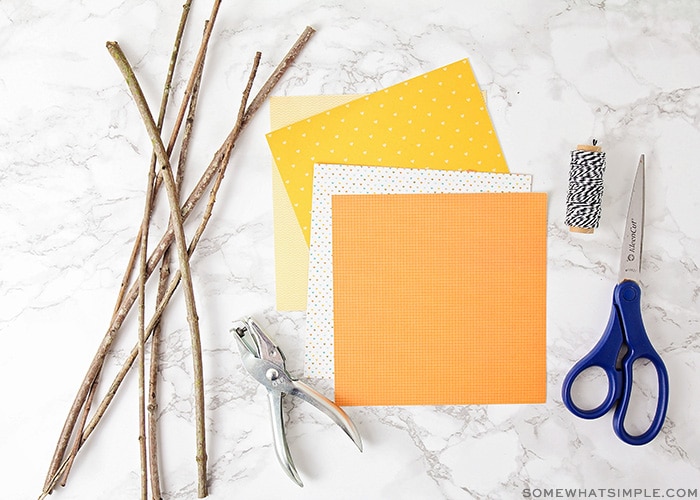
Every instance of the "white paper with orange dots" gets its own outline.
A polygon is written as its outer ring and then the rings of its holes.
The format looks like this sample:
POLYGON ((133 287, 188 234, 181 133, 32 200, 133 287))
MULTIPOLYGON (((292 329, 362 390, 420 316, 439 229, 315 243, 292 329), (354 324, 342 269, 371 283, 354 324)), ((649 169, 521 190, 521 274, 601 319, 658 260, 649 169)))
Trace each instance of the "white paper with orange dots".
MULTIPOLYGON (((313 205, 311 225, 311 243, 309 255, 309 268, 307 318, 307 336, 305 346, 305 376, 332 379, 334 368, 333 285, 331 196, 341 194, 471 193, 494 192, 529 192, 531 188, 531 176, 520 174, 496 174, 492 173, 363 166, 317 164, 314 169, 313 188, 313 205)), ((363 230, 363 220, 357 220, 357 230, 360 234, 363 230)))

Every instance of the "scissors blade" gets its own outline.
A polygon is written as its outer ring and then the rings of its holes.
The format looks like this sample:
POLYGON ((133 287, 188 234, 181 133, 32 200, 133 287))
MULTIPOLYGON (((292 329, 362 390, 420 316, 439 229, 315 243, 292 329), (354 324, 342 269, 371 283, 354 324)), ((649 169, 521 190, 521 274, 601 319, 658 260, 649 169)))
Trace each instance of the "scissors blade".
POLYGON ((621 258, 619 273, 619 281, 630 280, 639 281, 639 276, 641 272, 641 264, 643 233, 644 223, 645 156, 642 154, 639 161, 632 190, 625 228, 622 241, 621 258))

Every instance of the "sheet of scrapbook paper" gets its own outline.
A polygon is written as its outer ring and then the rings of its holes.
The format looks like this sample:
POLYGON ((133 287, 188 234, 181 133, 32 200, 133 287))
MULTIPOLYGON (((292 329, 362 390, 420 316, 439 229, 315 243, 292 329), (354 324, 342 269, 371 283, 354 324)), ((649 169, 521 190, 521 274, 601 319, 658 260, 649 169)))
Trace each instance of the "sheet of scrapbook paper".
POLYGON ((479 88, 468 60, 464 59, 451 64, 320 113, 269 133, 267 139, 274 159, 307 244, 310 240, 313 164, 318 163, 333 163, 497 172, 508 172, 508 168, 479 88))
MULTIPOLYGON (((276 309, 284 311, 301 311, 306 309, 308 269, 308 246, 297 220, 276 163, 272 170, 272 184, 276 287, 276 309)), ((316 96, 274 96, 270 98, 270 117, 271 129, 275 130, 318 113, 348 102, 357 99, 359 95, 320 95, 316 96)))
POLYGON ((545 193, 481 193, 477 194, 335 195, 332 200, 333 234, 335 388, 335 401, 341 405, 411 405, 541 403, 546 400, 546 259, 547 205, 545 193))
MULTIPOLYGON (((308 295, 307 316, 307 334, 305 344, 305 376, 321 378, 332 378, 334 365, 333 340, 333 275, 332 252, 332 222, 331 201, 333 194, 453 193, 506 192, 529 192, 531 188, 531 176, 522 174, 499 174, 479 172, 438 170, 321 164, 314 167, 311 231, 311 243, 309 251, 308 295)), ((358 220, 358 230, 362 231, 362 221, 358 220)))

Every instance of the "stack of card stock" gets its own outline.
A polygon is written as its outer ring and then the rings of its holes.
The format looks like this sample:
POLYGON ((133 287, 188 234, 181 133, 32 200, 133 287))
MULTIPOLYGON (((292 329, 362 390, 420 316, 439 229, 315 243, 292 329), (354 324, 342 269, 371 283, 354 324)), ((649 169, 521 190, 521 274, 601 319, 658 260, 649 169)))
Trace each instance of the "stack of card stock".
POLYGON ((276 97, 271 102, 272 131, 267 137, 274 162, 273 183, 278 309, 307 311, 308 329, 305 346, 305 375, 334 378, 336 400, 342 405, 377 405, 538 403, 546 398, 546 194, 531 192, 531 176, 510 173, 469 61, 465 59, 366 96, 276 97))

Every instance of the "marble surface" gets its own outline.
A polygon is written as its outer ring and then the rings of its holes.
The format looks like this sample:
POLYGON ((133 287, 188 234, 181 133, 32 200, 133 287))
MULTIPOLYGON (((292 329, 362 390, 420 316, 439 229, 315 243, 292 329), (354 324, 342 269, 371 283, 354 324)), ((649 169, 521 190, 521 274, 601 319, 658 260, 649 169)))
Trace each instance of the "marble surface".
MULTIPOLYGON (((278 95, 371 92, 465 57, 470 57, 512 171, 533 174, 535 190, 549 193, 547 404, 527 406, 401 407, 347 408, 365 439, 363 454, 321 414, 306 405, 291 404, 288 432, 291 450, 306 487, 299 489, 283 473, 274 458, 264 392, 244 375, 229 329, 236 318, 252 314, 277 338, 296 374, 301 370, 305 315, 274 311, 273 244, 267 106, 252 122, 237 145, 213 218, 192 262, 205 355, 210 498, 399 499, 523 498, 569 488, 611 498, 609 489, 634 488, 667 496, 700 489, 699 385, 700 381, 700 196, 700 10, 695 0, 381 1, 264 0, 259 2, 224 2, 212 38, 187 182, 190 187, 230 127, 255 50, 262 50, 261 82, 307 24, 319 31, 274 92, 278 95), (618 265, 618 248, 633 173, 640 153, 647 154, 647 218, 642 283, 646 326, 669 371, 672 388, 667 420, 660 435, 646 447, 628 447, 613 436, 610 415, 596 421, 577 420, 562 405, 559 387, 568 368, 594 345, 606 323, 618 265), (563 223, 570 148, 593 137, 600 141, 608 155, 602 224, 593 236, 571 234, 563 223)), ((150 147, 142 123, 103 42, 117 39, 134 64, 150 103, 157 103, 182 3, 147 0, 70 1, 4 0, 0 4, 0 399, 1 498, 37 498, 64 418, 106 328, 142 211, 150 147)), ((54 492, 53 499, 137 498, 139 489, 137 378, 132 372, 101 425, 79 456, 67 486, 54 492)), ((180 293, 164 319, 168 333, 161 377, 160 430, 165 499, 195 498, 194 434, 188 332, 180 293)), ((195 0, 174 88, 179 101, 211 3, 195 0)), ((114 373, 137 335, 135 313, 108 357, 105 381, 114 373)), ((166 225, 165 210, 157 211, 155 233, 166 225)))

